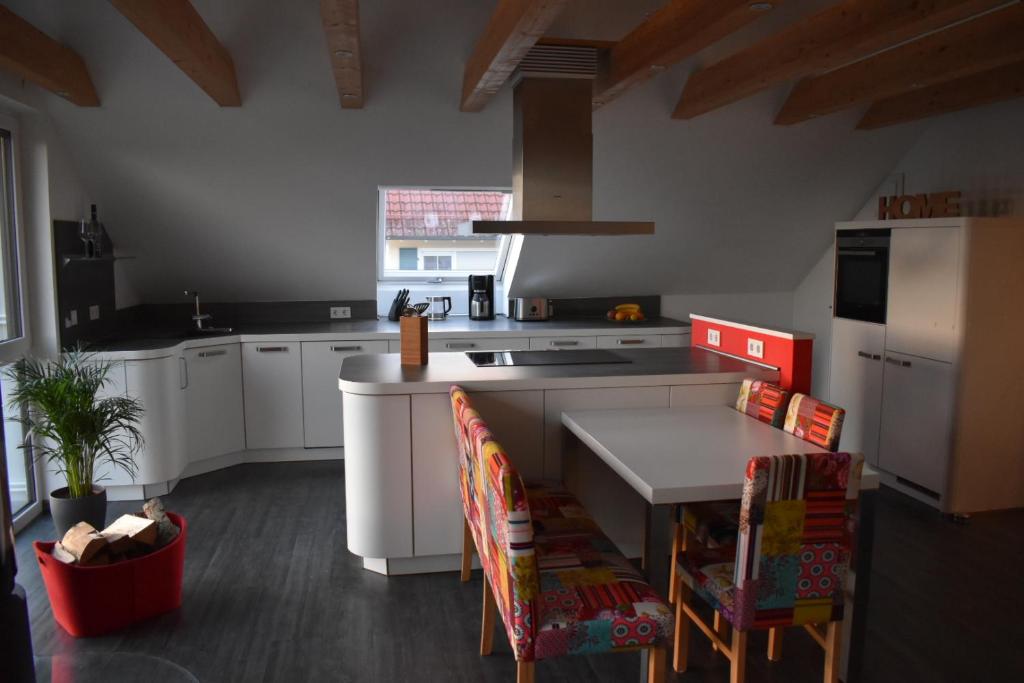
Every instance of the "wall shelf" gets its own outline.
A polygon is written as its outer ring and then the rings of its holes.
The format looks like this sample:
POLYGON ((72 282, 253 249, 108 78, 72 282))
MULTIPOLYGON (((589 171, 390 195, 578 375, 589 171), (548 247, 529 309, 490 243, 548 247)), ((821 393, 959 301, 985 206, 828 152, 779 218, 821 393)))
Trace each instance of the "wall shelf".
POLYGON ((100 257, 80 255, 63 255, 61 259, 62 266, 66 266, 73 262, 111 262, 119 260, 127 260, 134 259, 137 257, 131 256, 100 256, 100 257))

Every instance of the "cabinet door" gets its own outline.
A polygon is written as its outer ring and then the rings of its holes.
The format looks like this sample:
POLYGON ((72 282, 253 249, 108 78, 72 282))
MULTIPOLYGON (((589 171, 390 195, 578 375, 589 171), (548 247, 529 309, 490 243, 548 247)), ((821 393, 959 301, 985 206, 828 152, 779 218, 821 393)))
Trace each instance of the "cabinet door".
POLYGON ((691 345, 691 333, 685 333, 683 334, 661 335, 661 347, 687 347, 691 345))
POLYGON ((516 350, 525 350, 529 348, 529 340, 525 338, 496 338, 479 337, 475 338, 466 338, 428 339, 428 348, 429 352, 450 352, 516 350))
POLYGON ((239 344, 227 344, 214 346, 183 350, 186 373, 185 408, 187 431, 186 443, 189 461, 194 462, 242 450, 245 446, 241 356, 239 344))
POLYGON ((161 483, 178 478, 186 467, 188 462, 185 444, 184 391, 185 386, 183 361, 178 355, 158 359, 125 361, 126 396, 137 398, 143 403, 144 412, 139 426, 146 441, 137 459, 139 470, 135 485, 161 483))
POLYGON ((883 470, 944 496, 951 449, 951 427, 955 386, 955 376, 952 364, 925 359, 889 351, 885 355, 882 416, 878 463, 883 470))
POLYGON ((843 452, 862 452, 870 465, 878 465, 878 445, 882 403, 883 381, 883 359, 886 329, 884 325, 838 318, 833 319, 828 401, 846 410, 839 448, 843 452))
POLYGON ((601 336, 596 338, 597 348, 606 349, 616 349, 625 350, 637 348, 656 348, 662 346, 662 338, 658 335, 627 334, 615 336, 601 336))
POLYGON ((593 349, 597 347, 597 341, 596 337, 578 336, 561 336, 557 337, 540 337, 530 338, 529 350, 588 349, 593 349))
POLYGON ((957 320, 960 260, 960 229, 952 227, 896 229, 892 230, 888 302, 886 348, 896 352, 950 362, 954 360, 957 338, 957 320))
POLYGON ((363 354, 388 352, 388 341, 333 341, 329 342, 301 342, 304 443, 306 448, 339 447, 343 446, 342 396, 338 386, 338 379, 342 362, 347 357, 363 354))
POLYGON ((303 447, 304 442, 303 433, 301 351, 299 342, 242 343, 246 439, 246 448, 253 449, 303 447))

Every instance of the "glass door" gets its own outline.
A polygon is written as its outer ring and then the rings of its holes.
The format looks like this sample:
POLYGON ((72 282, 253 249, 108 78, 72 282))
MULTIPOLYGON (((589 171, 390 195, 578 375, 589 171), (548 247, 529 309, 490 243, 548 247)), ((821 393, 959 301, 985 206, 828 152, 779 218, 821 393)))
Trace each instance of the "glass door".
MULTIPOLYGON (((15 120, 0 113, 0 369, 30 352, 28 335, 24 320, 24 284, 19 219, 16 142, 17 128, 15 120)), ((0 398, 3 420, 3 445, 6 457, 6 478, 11 504, 10 510, 16 532, 41 512, 38 470, 34 465, 31 449, 22 447, 24 433, 19 422, 11 420, 21 416, 8 406, 9 381, 0 374, 0 398)))

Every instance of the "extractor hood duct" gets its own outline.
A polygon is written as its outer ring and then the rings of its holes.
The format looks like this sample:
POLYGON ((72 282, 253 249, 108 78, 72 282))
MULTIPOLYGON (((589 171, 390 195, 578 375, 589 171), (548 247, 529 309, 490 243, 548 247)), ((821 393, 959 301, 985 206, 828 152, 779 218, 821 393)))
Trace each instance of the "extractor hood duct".
POLYGON ((565 48, 558 46, 540 46, 534 48, 520 66, 514 91, 514 141, 513 221, 472 221, 473 234, 582 235, 633 235, 654 233, 654 222, 614 221, 592 221, 593 152, 592 141, 592 81, 596 68, 596 50, 593 54, 593 68, 588 68, 587 60, 565 58, 565 48), (556 60, 551 59, 552 52, 559 54, 556 60), (536 51, 541 51, 542 58, 536 58, 536 51))

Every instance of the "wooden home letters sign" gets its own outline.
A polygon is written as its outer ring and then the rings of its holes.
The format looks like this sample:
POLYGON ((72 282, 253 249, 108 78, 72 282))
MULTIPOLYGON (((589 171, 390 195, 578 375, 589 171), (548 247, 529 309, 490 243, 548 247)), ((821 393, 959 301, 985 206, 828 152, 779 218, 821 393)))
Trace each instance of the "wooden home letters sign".
POLYGON ((878 212, 878 220, 895 219, 960 217, 959 201, 961 194, 958 190, 943 192, 927 194, 879 197, 878 212))

